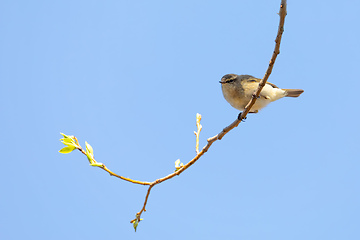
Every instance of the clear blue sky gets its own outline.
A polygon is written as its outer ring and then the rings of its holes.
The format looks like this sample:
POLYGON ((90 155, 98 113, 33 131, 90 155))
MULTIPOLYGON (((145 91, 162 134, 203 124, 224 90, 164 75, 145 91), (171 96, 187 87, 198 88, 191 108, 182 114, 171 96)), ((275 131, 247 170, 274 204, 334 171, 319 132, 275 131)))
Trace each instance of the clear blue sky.
POLYGON ((237 1, 36 1, 0 1, 0 87, 1 134, 0 239, 21 239, 232 239, 317 240, 360 239, 360 225, 359 82, 360 49, 359 44, 360 1, 289 1, 281 51, 269 80, 282 88, 301 88, 306 91, 297 99, 282 99, 254 115, 219 141, 194 165, 180 176, 154 187, 145 213, 136 234, 129 222, 142 207, 147 187, 131 184, 112 177, 100 169, 89 166, 87 158, 78 152, 64 155, 57 152, 61 147, 59 131, 77 136, 82 146, 86 140, 93 146, 96 159, 118 174, 140 180, 151 181, 172 173, 176 158, 185 163, 195 156, 195 117, 197 112, 203 115, 200 146, 234 120, 238 113, 223 98, 218 80, 226 73, 250 74, 262 78, 273 50, 278 23, 279 0, 237 1))

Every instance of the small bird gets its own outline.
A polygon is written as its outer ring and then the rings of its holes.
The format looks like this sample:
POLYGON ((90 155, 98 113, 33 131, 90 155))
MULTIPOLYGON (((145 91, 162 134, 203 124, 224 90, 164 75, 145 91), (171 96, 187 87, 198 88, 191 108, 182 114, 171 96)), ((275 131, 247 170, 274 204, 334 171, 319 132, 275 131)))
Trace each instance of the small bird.
MULTIPOLYGON (((261 79, 256 78, 250 75, 244 75, 228 74, 223 76, 220 82, 222 87, 222 91, 225 99, 233 107, 239 110, 243 111, 257 89, 261 79)), ((280 89, 275 85, 271 83, 267 82, 261 92, 259 97, 251 108, 250 113, 256 113, 270 103, 284 97, 298 97, 305 91, 301 89, 280 89)))

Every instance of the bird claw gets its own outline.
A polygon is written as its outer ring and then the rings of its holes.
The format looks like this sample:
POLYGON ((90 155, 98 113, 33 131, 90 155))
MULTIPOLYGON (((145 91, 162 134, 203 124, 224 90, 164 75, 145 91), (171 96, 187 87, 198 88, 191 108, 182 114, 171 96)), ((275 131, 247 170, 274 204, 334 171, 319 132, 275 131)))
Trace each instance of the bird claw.
POLYGON ((246 122, 245 121, 247 118, 248 117, 242 118, 242 112, 240 112, 238 116, 238 120, 242 122, 246 122))
POLYGON ((256 93, 254 93, 253 92, 252 97, 255 98, 259 99, 260 97, 261 96, 256 97, 256 93))

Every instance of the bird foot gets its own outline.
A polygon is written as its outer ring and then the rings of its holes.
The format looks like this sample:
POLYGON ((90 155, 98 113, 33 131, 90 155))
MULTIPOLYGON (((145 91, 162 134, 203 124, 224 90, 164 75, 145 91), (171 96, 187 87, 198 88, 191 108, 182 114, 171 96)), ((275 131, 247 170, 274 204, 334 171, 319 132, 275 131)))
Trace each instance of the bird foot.
POLYGON ((256 94, 255 91, 252 95, 253 98, 255 98, 259 99, 260 97, 261 96, 256 97, 256 94))
POLYGON ((240 112, 238 116, 238 120, 244 122, 245 122, 245 121, 247 118, 248 117, 242 118, 242 112, 240 112))

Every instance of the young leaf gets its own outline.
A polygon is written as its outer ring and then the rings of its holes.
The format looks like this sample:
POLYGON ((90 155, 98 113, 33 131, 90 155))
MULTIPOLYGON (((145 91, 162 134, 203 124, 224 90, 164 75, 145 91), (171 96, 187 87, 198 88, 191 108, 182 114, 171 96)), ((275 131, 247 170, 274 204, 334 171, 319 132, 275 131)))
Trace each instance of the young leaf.
POLYGON ((86 155, 89 161, 90 165, 96 163, 95 159, 94 161, 93 149, 90 144, 89 145, 86 141, 85 143, 86 147, 86 155))
POLYGON ((136 233, 136 231, 137 227, 139 223, 138 219, 137 219, 133 222, 133 226, 136 233))
POLYGON ((104 167, 104 164, 99 162, 94 162, 90 164, 91 166, 98 167, 104 167))
POLYGON ((179 167, 180 163, 180 159, 177 159, 175 162, 175 168, 179 167))
POLYGON ((67 138, 63 137, 65 138, 59 139, 61 140, 63 144, 68 145, 73 145, 74 141, 72 138, 67 138))
POLYGON ((80 148, 80 147, 75 141, 75 137, 73 136, 69 136, 65 134, 61 133, 59 133, 65 137, 59 140, 63 143, 63 144, 68 146, 71 147, 76 148, 80 148))
POLYGON ((86 142, 85 141, 86 147, 86 152, 90 153, 93 157, 93 149, 90 144, 89 144, 86 142))
POLYGON ((71 138, 72 140, 73 136, 69 136, 65 134, 60 132, 61 135, 65 138, 71 138))
POLYGON ((67 146, 58 151, 61 153, 66 154, 71 152, 77 148, 73 146, 67 146))
POLYGON ((175 172, 179 170, 180 168, 184 166, 183 162, 182 164, 179 158, 178 160, 175 161, 175 172))

